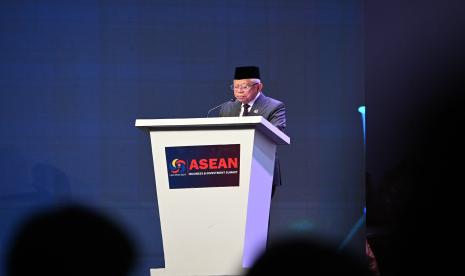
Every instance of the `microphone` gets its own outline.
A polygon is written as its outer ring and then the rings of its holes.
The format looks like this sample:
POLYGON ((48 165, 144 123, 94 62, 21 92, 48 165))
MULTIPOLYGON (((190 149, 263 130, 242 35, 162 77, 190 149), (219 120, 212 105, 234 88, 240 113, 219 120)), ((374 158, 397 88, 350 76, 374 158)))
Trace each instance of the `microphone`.
POLYGON ((225 103, 221 103, 221 104, 214 107, 210 109, 207 113, 206 117, 208 117, 211 111, 212 111, 220 107, 224 104, 228 102, 232 102, 235 101, 235 98, 232 98, 230 99, 226 102, 225 103))

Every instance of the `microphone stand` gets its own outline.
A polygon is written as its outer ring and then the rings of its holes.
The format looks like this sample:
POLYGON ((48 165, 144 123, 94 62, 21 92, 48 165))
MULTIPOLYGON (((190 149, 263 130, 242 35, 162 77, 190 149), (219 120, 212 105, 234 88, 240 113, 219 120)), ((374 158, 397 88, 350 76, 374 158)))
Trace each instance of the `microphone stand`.
MULTIPOLYGON (((208 118, 211 111, 212 111, 220 107, 226 103, 221 103, 221 104, 214 107, 210 109, 207 113, 206 117, 208 118)), ((226 102, 232 102, 236 100, 233 98, 230 99, 226 102)))

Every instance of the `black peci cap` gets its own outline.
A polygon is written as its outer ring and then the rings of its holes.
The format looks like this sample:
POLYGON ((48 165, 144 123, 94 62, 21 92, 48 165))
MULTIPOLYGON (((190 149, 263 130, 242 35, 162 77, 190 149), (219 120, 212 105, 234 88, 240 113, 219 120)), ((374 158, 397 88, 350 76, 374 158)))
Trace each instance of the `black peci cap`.
POLYGON ((236 67, 235 70, 234 78, 235 80, 246 79, 260 79, 260 75, 259 68, 256 66, 244 66, 240 67, 236 67))

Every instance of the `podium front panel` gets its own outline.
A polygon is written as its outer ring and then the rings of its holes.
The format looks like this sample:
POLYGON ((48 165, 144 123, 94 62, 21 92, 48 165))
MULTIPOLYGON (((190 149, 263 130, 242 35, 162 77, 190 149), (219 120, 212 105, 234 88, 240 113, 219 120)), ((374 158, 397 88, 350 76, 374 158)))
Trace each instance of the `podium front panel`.
POLYGON ((243 271, 242 267, 249 267, 266 244, 266 239, 274 160, 276 145, 270 140, 252 128, 242 129, 174 130, 160 130, 150 131, 157 194, 165 260, 165 269, 174 274, 195 275, 238 275, 243 271), (173 164, 182 164, 181 160, 188 163, 182 156, 173 159, 174 155, 167 160, 167 148, 206 146, 219 146, 222 145, 239 145, 239 186, 224 186, 220 183, 204 187, 170 188, 169 175, 174 171, 173 164))

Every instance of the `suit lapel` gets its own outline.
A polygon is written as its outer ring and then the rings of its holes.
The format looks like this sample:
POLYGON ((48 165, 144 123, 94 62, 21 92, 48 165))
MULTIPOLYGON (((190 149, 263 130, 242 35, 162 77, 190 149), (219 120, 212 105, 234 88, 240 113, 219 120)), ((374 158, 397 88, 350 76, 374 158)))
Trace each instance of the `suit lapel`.
POLYGON ((263 110, 266 102, 265 96, 262 91, 261 93, 253 105, 249 114, 249 116, 258 116, 263 114, 263 110))

